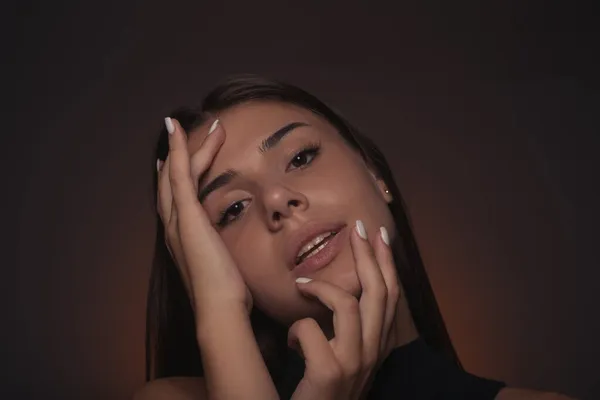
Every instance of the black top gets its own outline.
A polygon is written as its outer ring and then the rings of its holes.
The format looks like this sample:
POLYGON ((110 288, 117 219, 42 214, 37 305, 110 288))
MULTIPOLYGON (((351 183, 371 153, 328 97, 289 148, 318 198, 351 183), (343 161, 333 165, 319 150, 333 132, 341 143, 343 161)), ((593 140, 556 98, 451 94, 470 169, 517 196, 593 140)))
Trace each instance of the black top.
MULTIPOLYGON (((440 400, 444 399, 477 400, 492 400, 505 385, 504 383, 475 376, 464 371, 451 361, 437 354, 429 348, 423 339, 419 338, 412 342, 393 350, 381 366, 377 373, 368 397, 369 400, 440 400)), ((304 369, 304 360, 294 352, 290 357, 285 372, 285 377, 279 385, 278 390, 282 399, 289 399, 303 375, 304 369)))

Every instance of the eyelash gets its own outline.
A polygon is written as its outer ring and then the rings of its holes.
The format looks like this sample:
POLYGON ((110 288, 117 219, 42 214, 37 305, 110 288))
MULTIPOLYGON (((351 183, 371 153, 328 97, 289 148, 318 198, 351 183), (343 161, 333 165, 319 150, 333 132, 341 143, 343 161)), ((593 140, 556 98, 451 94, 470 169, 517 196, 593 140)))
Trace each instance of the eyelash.
MULTIPOLYGON (((311 164, 319 156, 321 149, 321 142, 313 142, 306 145, 291 158, 286 169, 286 173, 288 171, 290 166, 298 156, 305 155, 312 155, 312 159, 305 164, 295 168, 298 169, 303 169, 311 164)), ((239 214, 232 219, 227 221, 227 217, 234 206, 243 202, 243 201, 237 201, 219 213, 219 219, 217 223, 218 227, 222 228, 235 221, 239 218, 241 214, 239 214)))

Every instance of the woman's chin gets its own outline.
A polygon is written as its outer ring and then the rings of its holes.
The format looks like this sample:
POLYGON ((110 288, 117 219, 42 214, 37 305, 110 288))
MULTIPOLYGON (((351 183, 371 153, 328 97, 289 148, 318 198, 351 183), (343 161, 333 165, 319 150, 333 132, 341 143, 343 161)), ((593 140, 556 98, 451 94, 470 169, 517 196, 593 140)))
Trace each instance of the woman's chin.
POLYGON ((351 271, 344 274, 337 274, 334 276, 322 279, 337 286, 344 290, 346 292, 357 298, 359 298, 362 292, 362 289, 355 271, 351 271))

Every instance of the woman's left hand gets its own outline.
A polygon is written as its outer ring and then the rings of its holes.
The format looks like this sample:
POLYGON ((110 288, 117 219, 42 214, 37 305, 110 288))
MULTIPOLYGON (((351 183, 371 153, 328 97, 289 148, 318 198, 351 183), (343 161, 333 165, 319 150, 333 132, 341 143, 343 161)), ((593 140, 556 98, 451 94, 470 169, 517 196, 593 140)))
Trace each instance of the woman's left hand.
POLYGON ((366 231, 361 223, 357 221, 357 228, 352 230, 350 240, 355 260, 357 273, 362 289, 360 300, 337 286, 327 282, 314 280, 306 283, 298 283, 298 288, 303 294, 316 298, 333 311, 334 337, 329 341, 315 320, 308 318, 297 321, 289 328, 288 343, 297 344, 301 350, 306 366, 304 375, 291 398, 295 400, 334 399, 356 400, 364 398, 370 388, 374 374, 379 366, 391 351, 395 341, 396 333, 395 318, 400 289, 391 249, 385 241, 389 241, 385 227, 371 245, 366 237, 366 231))

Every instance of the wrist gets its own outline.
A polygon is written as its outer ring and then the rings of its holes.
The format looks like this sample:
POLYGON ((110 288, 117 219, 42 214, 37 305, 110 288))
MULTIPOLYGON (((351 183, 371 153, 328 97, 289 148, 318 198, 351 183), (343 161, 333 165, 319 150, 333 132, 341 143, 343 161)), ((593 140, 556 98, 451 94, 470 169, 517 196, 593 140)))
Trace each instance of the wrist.
POLYGON ((196 307, 196 335, 200 346, 206 340, 212 340, 213 338, 221 336, 221 339, 225 339, 221 335, 234 332, 239 329, 251 328, 249 313, 246 306, 241 303, 233 302, 229 304, 221 303, 217 305, 211 305, 207 304, 200 308, 196 307))
POLYGON ((196 337, 200 350, 205 379, 208 393, 218 398, 248 398, 249 393, 259 399, 274 399, 278 398, 276 389, 267 368, 255 338, 251 323, 249 314, 245 305, 240 303, 226 305, 222 303, 217 307, 208 307, 197 312, 196 325, 196 337))

